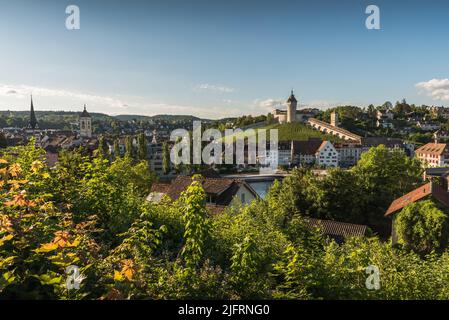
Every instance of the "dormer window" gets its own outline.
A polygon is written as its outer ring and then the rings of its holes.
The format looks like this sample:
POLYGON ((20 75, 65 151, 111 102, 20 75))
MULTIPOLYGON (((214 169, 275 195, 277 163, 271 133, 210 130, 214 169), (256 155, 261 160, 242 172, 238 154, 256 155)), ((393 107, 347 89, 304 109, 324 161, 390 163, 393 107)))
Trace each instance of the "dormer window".
POLYGON ((215 204, 217 200, 217 198, 215 194, 207 194, 206 197, 206 202, 208 203, 215 204))

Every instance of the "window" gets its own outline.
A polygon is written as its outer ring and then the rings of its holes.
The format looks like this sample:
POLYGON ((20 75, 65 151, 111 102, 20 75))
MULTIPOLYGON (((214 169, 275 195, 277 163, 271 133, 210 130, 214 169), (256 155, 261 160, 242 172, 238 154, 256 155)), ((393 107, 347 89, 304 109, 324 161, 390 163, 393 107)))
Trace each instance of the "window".
POLYGON ((209 203, 213 204, 216 203, 216 195, 210 194, 208 194, 206 199, 208 200, 205 200, 209 203))
POLYGON ((243 203, 247 202, 245 201, 246 199, 245 200, 245 195, 243 192, 241 195, 241 202, 243 203))

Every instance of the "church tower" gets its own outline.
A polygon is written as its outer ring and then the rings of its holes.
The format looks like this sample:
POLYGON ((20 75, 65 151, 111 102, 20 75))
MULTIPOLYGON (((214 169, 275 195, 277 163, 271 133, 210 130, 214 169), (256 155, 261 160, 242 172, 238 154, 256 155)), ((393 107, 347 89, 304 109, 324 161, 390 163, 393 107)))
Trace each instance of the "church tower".
POLYGON ((32 95, 31 97, 31 101, 30 116, 30 120, 28 125, 28 129, 33 129, 31 130, 39 129, 38 123, 36 118, 34 108, 32 95))
POLYGON ((90 114, 88 113, 86 109, 86 105, 84 105, 84 109, 79 119, 80 125, 80 135, 81 137, 90 138, 92 137, 92 125, 91 121, 92 121, 90 114))
POLYGON ((152 133, 153 137, 152 138, 152 144, 157 144, 157 131, 155 128, 152 133))
POLYGON ((297 105, 297 101, 292 90, 289 98, 287 101, 287 123, 297 122, 296 121, 296 115, 297 105))

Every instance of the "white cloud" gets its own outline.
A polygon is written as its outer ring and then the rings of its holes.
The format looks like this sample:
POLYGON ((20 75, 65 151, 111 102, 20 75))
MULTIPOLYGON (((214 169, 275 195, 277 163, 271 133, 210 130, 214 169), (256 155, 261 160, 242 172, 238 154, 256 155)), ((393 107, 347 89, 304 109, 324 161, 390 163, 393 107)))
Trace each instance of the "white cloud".
POLYGON ((415 85, 420 90, 419 94, 425 94, 430 97, 434 100, 438 100, 445 101, 449 100, 449 79, 433 79, 424 82, 420 82, 415 85))
MULTIPOLYGON (((146 115, 168 114, 179 115, 192 115, 200 118, 211 119, 217 119, 221 118, 241 116, 243 111, 241 107, 237 106, 209 106, 205 107, 201 106, 184 105, 178 104, 156 103, 144 103, 139 105, 135 104, 124 113, 146 115)), ((120 114, 116 112, 113 114, 120 114)), ((260 112, 256 114, 262 113, 260 112)))
POLYGON ((353 105, 357 106, 361 104, 347 102, 349 101, 342 101, 334 100, 336 101, 328 100, 313 100, 307 103, 308 104, 301 105, 301 107, 308 108, 315 108, 323 110, 339 106, 353 105))
POLYGON ((89 94, 83 93, 60 89, 51 89, 47 88, 24 85, 10 85, 0 84, 0 96, 9 96, 13 95, 17 98, 27 98, 32 94, 39 97, 54 98, 68 98, 78 100, 84 103, 107 107, 120 108, 124 108, 124 103, 119 99, 113 97, 96 95, 89 94))
POLYGON ((206 84, 201 84, 196 86, 196 89, 199 90, 204 91, 208 91, 224 93, 231 93, 235 92, 235 89, 230 87, 220 85, 216 85, 210 84, 204 83, 206 84))
MULTIPOLYGON (((258 111, 259 109, 260 113, 271 112, 272 110, 277 108, 282 109, 286 108, 287 104, 285 99, 280 99, 270 98, 265 100, 258 99, 253 102, 252 110, 258 111)), ((355 105, 349 102, 324 100, 314 100, 307 103, 301 104, 298 105, 298 109, 301 108, 316 108, 324 110, 330 108, 343 105, 355 105)))
MULTIPOLYGON (((64 89, 47 88, 27 85, 8 85, 0 83, 0 108, 14 110, 26 110, 29 106, 29 96, 33 94, 35 109, 40 110, 52 110, 81 111, 83 104, 87 104, 88 110, 92 112, 99 112, 113 115, 122 114, 137 114, 150 116, 160 114, 194 115, 203 118, 209 118, 214 119, 219 118, 240 116, 244 114, 250 114, 255 115, 266 114, 276 108, 286 108, 286 99, 269 98, 250 101, 232 100, 224 97, 215 105, 184 105, 180 103, 168 103, 164 101, 152 101, 144 97, 124 95, 100 95, 64 89)), ((307 107, 317 107, 325 109, 332 106, 346 104, 335 101, 316 100, 304 105, 300 105, 300 108, 307 107)), ((221 92, 228 92, 235 89, 204 84, 201 90, 213 90, 221 92)))
POLYGON ((88 110, 92 112, 99 112, 112 115, 125 114, 135 114, 153 116, 151 115, 164 114, 192 115, 204 118, 217 118, 241 115, 242 111, 237 101, 227 101, 230 105, 226 107, 220 105, 214 106, 202 106, 174 104, 156 101, 148 101, 145 97, 131 96, 112 96, 91 94, 63 89, 53 89, 41 87, 25 85, 9 85, 0 83, 0 108, 7 108, 10 110, 24 110, 29 108, 29 104, 30 94, 33 94, 35 108, 38 110, 53 110, 78 111, 82 110, 83 104, 87 104, 88 110), (232 106, 235 102, 236 106, 232 106))
POLYGON ((285 100, 269 98, 270 99, 260 100, 256 100, 256 104, 260 107, 264 108, 268 108, 272 109, 282 107, 286 105, 285 100))

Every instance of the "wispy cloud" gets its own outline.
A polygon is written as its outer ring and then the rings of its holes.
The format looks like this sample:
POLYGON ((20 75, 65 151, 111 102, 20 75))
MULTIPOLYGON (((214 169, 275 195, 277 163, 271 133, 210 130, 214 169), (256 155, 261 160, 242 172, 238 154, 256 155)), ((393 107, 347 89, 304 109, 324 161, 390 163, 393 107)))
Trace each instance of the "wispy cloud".
POLYGON ((255 101, 256 105, 262 108, 269 109, 271 110, 272 109, 285 106, 286 105, 285 98, 284 100, 280 99, 276 99, 270 98, 269 99, 261 100, 257 100, 255 101))
POLYGON ((0 108, 8 107, 11 110, 22 110, 29 107, 29 102, 30 94, 33 94, 35 107, 39 110, 64 110, 69 111, 82 110, 82 106, 85 102, 88 106, 89 111, 105 113, 110 115, 127 114, 151 115, 165 114, 192 115, 205 118, 217 118, 240 115, 243 112, 239 105, 233 106, 238 101, 229 101, 230 106, 215 105, 209 106, 186 105, 174 103, 167 103, 163 101, 151 101, 146 98, 137 96, 125 96, 119 95, 115 96, 99 95, 63 89, 48 88, 26 85, 9 85, 0 83, 0 108))
POLYGON ((196 90, 203 91, 209 91, 223 93, 231 93, 235 92, 235 89, 230 87, 220 85, 216 85, 204 83, 205 84, 200 84, 195 87, 196 90))
MULTIPOLYGON (((279 108, 281 109, 286 107, 287 104, 285 99, 268 98, 270 99, 258 99, 253 102, 252 109, 256 111, 260 111, 260 113, 264 113, 265 111, 270 112, 274 109, 279 108)), ((306 103, 298 105, 298 109, 301 108, 317 108, 323 110, 334 107, 338 106, 349 105, 358 105, 348 101, 332 100, 313 100, 306 103)))
MULTIPOLYGON (((29 95, 33 94, 35 106, 38 110, 62 110, 71 111, 82 110, 82 105, 87 104, 90 112, 100 112, 112 115, 123 114, 137 114, 150 116, 163 113, 167 114, 192 115, 204 118, 219 118, 240 116, 244 114, 250 114, 255 115, 266 114, 276 108, 286 108, 286 98, 265 98, 248 101, 230 99, 225 95, 219 102, 205 105, 198 104, 184 104, 180 102, 154 101, 145 97, 120 95, 102 95, 58 88, 50 88, 26 85, 9 85, 0 83, 0 107, 15 110, 23 110, 29 106, 29 95)), ((349 104, 337 101, 316 100, 300 106, 300 108, 307 107, 316 107, 323 109, 338 105, 349 104)), ((202 84, 202 90, 209 90, 219 92, 232 92, 232 88, 202 84)))
POLYGON ((420 82, 415 85, 420 90, 419 94, 425 94, 430 97, 434 100, 449 101, 449 79, 445 79, 432 79, 428 81, 420 82))
POLYGON ((12 85, 0 84, 0 96, 20 98, 26 98, 30 96, 30 94, 41 97, 54 98, 66 98, 78 100, 83 103, 92 104, 104 107, 125 108, 125 104, 119 99, 113 97, 89 94, 72 91, 61 89, 54 89, 24 85, 12 85))
POLYGON ((302 107, 311 108, 315 108, 323 110, 339 106, 343 106, 350 105, 359 106, 362 104, 358 103, 354 103, 349 101, 331 100, 313 100, 303 105, 300 106, 302 107))

